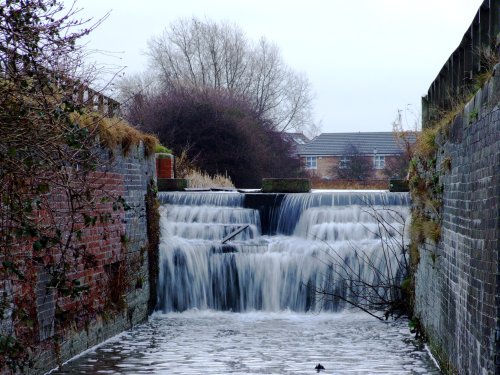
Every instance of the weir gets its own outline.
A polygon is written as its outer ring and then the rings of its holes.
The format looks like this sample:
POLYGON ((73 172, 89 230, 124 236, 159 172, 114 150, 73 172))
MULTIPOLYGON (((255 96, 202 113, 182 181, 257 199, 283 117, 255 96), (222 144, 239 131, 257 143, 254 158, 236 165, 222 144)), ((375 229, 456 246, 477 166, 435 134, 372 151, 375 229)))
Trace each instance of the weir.
MULTIPOLYGON (((257 194, 194 192, 159 193, 161 217, 160 265, 158 307, 164 312, 203 309, 230 311, 276 311, 289 310, 301 312, 326 310, 337 311, 345 307, 344 298, 355 299, 354 294, 364 294, 362 283, 381 284, 404 277, 399 249, 404 245, 409 209, 409 196, 405 193, 373 192, 329 192, 302 194, 257 194), (223 239, 242 226, 246 228, 223 244, 223 239)), ((382 295, 392 292, 382 287, 374 292, 382 295)))

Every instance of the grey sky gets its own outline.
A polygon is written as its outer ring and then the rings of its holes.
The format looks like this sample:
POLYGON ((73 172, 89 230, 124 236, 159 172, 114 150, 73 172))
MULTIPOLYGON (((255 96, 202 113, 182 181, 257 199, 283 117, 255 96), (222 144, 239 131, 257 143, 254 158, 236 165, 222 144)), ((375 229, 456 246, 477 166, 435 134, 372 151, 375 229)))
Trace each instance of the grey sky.
POLYGON ((89 37, 88 48, 118 52, 112 59, 98 54, 94 58, 125 67, 125 75, 147 70, 147 58, 144 54, 149 37, 159 34, 175 19, 195 16, 232 22, 241 27, 250 39, 255 40, 262 36, 278 45, 286 62, 295 70, 305 72, 311 82, 316 97, 314 106, 316 121, 321 123, 323 132, 389 131, 398 109, 404 109, 410 103, 416 111, 420 112, 420 100, 450 54, 455 50, 483 0, 259 0, 172 0, 168 1, 138 0, 80 0, 77 4, 82 10, 81 16, 98 18, 111 10, 110 17, 89 37))

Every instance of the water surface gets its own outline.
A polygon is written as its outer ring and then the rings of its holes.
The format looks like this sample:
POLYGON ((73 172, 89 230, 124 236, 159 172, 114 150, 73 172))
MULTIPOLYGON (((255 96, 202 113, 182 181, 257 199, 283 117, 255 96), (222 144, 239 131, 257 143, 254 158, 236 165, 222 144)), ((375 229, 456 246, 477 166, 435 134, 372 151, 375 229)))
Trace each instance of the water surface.
POLYGON ((313 314, 289 312, 260 312, 238 313, 207 311, 188 311, 181 313, 154 314, 149 322, 119 336, 67 364, 52 374, 315 374, 314 366, 320 362, 325 368, 324 374, 440 374, 421 343, 413 339, 404 320, 386 323, 378 321, 364 313, 348 311, 337 313, 327 313, 313 314))

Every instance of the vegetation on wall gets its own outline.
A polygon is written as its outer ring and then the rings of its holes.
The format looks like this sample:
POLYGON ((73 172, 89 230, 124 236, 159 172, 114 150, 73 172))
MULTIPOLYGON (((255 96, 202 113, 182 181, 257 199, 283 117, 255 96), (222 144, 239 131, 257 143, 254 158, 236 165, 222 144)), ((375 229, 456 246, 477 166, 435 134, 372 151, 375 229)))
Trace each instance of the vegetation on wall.
POLYGON ((419 130, 421 119, 419 113, 413 110, 412 106, 408 105, 405 110, 399 109, 396 117, 392 124, 394 139, 401 151, 399 157, 392 159, 386 160, 386 165, 384 169, 384 174, 389 178, 397 178, 406 180, 408 176, 408 171, 410 163, 414 156, 416 139, 419 134, 419 130))
POLYGON ((436 128, 426 128, 420 135, 417 142, 414 159, 411 162, 409 170, 409 185, 413 201, 413 207, 411 231, 412 243, 414 246, 423 244, 427 240, 431 240, 435 244, 439 241, 440 235, 441 212, 443 187, 440 178, 440 171, 437 167, 437 157, 436 128))
POLYGON ((189 152, 190 147, 184 147, 180 153, 176 155, 175 162, 175 177, 187 180, 189 188, 235 188, 230 176, 226 173, 218 173, 210 175, 210 174, 201 170, 196 164, 197 160, 190 159, 189 152))
POLYGON ((112 151, 118 150, 125 155, 129 154, 133 147, 137 147, 142 143, 144 146, 144 156, 151 156, 159 150, 166 150, 171 151, 165 147, 160 145, 156 136, 144 133, 131 126, 126 120, 116 117, 111 118, 94 111, 90 111, 83 109, 73 112, 69 114, 70 120, 74 126, 76 126, 89 132, 89 135, 95 136, 101 146, 112 151))
MULTIPOLYGON (((446 107, 442 108, 433 107, 430 111, 430 121, 418 136, 414 154, 409 167, 409 184, 413 202, 411 234, 412 238, 412 264, 418 264, 419 258, 418 248, 425 249, 425 243, 438 244, 441 234, 441 225, 442 219, 441 215, 443 190, 442 176, 450 172, 453 166, 453 161, 449 155, 438 155, 438 149, 448 140, 451 126, 457 117, 462 115, 465 106, 493 75, 494 66, 498 63, 498 54, 491 49, 486 47, 479 49, 476 53, 482 64, 483 70, 477 77, 473 83, 460 89, 457 94, 448 94, 446 107)), ((478 120, 479 108, 472 108, 468 115, 469 119, 459 119, 470 124, 478 120)), ((430 255, 434 265, 439 256, 434 249, 430 255)))

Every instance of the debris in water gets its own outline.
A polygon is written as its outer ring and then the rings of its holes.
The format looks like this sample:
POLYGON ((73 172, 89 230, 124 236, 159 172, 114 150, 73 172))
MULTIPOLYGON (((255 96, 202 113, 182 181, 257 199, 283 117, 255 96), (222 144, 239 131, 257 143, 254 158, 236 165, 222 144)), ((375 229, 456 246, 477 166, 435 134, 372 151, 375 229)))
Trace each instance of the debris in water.
POLYGON ((314 368, 316 369, 318 373, 323 370, 325 370, 325 367, 319 363, 318 363, 316 367, 314 368))

